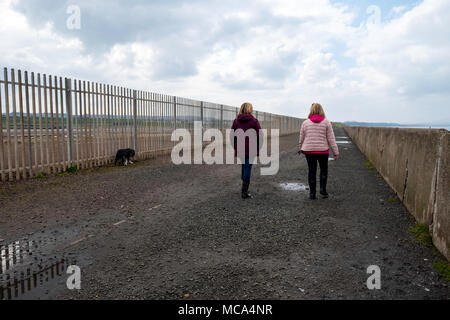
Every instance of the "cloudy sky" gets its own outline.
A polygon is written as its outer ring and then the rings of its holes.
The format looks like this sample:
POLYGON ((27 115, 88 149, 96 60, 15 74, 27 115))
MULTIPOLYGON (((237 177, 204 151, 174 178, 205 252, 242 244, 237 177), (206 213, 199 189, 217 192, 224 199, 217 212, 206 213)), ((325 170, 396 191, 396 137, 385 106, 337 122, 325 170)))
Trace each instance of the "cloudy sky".
POLYGON ((334 121, 377 121, 407 123, 450 123, 450 0, 403 1, 397 0, 252 0, 244 1, 226 0, 185 1, 179 0, 70 0, 0 0, 0 66, 97 81, 139 89, 237 106, 248 99, 259 110, 295 116, 305 117, 309 104, 318 101, 326 108, 327 116, 334 121), (67 21, 74 22, 67 10, 72 4, 80 7, 80 29, 68 28, 67 21))

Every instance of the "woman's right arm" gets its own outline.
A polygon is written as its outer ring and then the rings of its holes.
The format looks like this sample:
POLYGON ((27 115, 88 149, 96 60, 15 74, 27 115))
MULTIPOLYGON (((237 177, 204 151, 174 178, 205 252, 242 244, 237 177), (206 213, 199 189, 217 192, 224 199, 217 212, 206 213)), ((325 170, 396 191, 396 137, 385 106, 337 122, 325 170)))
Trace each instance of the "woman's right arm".
POLYGON ((303 122, 301 127, 299 141, 299 151, 301 151, 302 146, 304 142, 305 138, 305 122, 303 122))
POLYGON ((237 127, 236 120, 236 118, 233 122, 230 132, 229 138, 230 140, 231 145, 234 149, 235 135, 235 131, 237 127))

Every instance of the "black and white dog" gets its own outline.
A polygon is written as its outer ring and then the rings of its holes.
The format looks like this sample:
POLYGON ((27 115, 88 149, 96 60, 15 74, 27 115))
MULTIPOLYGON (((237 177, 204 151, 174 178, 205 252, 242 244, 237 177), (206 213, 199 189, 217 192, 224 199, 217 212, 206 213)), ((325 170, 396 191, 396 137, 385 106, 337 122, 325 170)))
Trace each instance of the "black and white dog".
POLYGON ((121 162, 125 167, 128 163, 132 164, 131 158, 135 156, 135 151, 132 149, 128 149, 121 149, 117 151, 115 159, 115 164, 116 166, 118 162, 121 162))

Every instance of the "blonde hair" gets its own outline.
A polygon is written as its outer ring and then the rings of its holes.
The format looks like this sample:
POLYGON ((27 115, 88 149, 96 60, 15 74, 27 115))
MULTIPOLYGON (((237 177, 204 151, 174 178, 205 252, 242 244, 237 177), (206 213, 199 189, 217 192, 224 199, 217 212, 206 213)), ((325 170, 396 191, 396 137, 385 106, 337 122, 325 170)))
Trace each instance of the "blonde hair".
POLYGON ((252 114, 253 110, 253 107, 251 103, 246 102, 242 104, 240 109, 239 114, 252 114))
POLYGON ((319 115, 325 118, 325 113, 321 104, 317 103, 313 103, 310 109, 310 112, 308 118, 313 115, 319 115))

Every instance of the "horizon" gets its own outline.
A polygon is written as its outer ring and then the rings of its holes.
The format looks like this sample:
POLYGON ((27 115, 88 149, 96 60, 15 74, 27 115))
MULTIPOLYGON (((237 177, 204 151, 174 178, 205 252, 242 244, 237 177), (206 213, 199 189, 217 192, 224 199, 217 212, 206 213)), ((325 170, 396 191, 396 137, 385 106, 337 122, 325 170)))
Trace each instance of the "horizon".
MULTIPOLYGON (((435 128, 439 126, 443 126, 443 128, 449 130, 450 128, 450 122, 446 123, 447 122, 438 122, 428 123, 424 122, 420 123, 411 123, 389 122, 368 122, 360 121, 349 120, 345 121, 332 121, 335 122, 345 124, 351 126, 351 124, 367 124, 377 126, 381 126, 385 125, 392 126, 403 126, 401 127, 408 126, 429 127, 435 128)), ((128 115, 120 116, 122 115, 111 115, 112 118, 116 117, 121 118, 133 117, 128 115)), ((35 114, 36 116, 46 114, 43 112, 41 113, 37 112, 35 114)), ((72 117, 83 117, 83 115, 72 115, 72 117)), ((3 111, 0 115, 4 116, 7 114, 3 111)), ((172 117, 167 115, 162 117, 163 118, 168 118, 172 117)), ((20 115, 19 111, 16 112, 16 117, 20 115)), ((61 114, 66 117, 67 113, 65 112, 61 114)), ((265 111, 254 110, 261 113, 265 111)), ((162 118, 159 116, 154 116, 154 118, 162 118)), ((11 112, 9 114, 13 116, 14 112, 11 112)), ((22 116, 27 117, 26 112, 22 116)), ((288 116, 282 114, 280 116, 288 116)), ((301 118, 302 120, 307 119, 305 118, 301 118)), ((188 117, 193 117, 191 116, 185 116, 188 117)), ((207 119, 209 118, 204 118, 207 119)))

